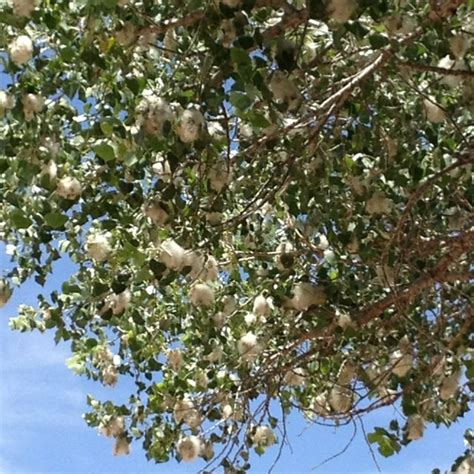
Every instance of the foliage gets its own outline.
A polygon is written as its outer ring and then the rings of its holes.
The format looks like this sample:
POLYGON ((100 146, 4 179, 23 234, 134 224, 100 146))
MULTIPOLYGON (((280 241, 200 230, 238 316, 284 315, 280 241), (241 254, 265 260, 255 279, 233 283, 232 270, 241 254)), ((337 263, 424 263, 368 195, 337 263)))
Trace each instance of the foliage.
POLYGON ((318 424, 335 425, 358 422, 365 413, 397 403, 404 414, 366 436, 387 457, 422 435, 426 423, 449 425, 470 410, 474 375, 472 259, 474 244, 473 122, 472 1, 275 0, 202 0, 163 2, 147 0, 16 0, 2 4, 0 42, 2 66, 0 180, 0 235, 15 266, 0 280, 0 306, 31 276, 43 286, 59 258, 70 258, 75 273, 55 292, 38 296, 38 307, 21 306, 11 325, 16 330, 54 331, 55 341, 70 341, 72 356, 67 365, 77 373, 112 386, 129 376, 137 386, 125 406, 89 398, 88 424, 116 439, 114 454, 128 454, 131 439, 141 439, 148 458, 163 463, 174 457, 190 462, 200 457, 231 472, 250 469, 249 449, 262 455, 269 446, 285 441, 285 418, 294 410, 318 424))

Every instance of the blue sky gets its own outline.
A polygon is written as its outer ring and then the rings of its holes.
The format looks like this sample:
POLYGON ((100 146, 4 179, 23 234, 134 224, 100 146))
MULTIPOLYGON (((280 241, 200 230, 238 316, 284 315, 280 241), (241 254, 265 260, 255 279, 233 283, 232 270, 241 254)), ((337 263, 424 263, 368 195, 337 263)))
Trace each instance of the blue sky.
MULTIPOLYGON (((197 472, 205 463, 184 464, 172 463, 161 465, 147 462, 139 444, 132 446, 132 454, 127 457, 112 457, 112 440, 99 436, 95 430, 87 427, 81 416, 86 409, 86 397, 88 393, 99 399, 124 400, 128 394, 126 381, 121 380, 115 388, 104 388, 99 384, 76 376, 66 368, 64 360, 70 355, 67 344, 56 346, 53 341, 53 333, 16 333, 8 329, 8 318, 14 315, 18 303, 35 304, 36 295, 43 290, 33 282, 27 282, 0 311, 0 450, 0 474, 27 473, 84 473, 93 474, 116 473, 176 473, 197 472)), ((352 427, 331 428, 308 425, 299 415, 289 417, 288 425, 291 447, 286 447, 274 473, 301 473, 305 472, 328 473, 371 473, 377 471, 368 449, 360 432, 346 453, 315 470, 313 468, 342 449, 351 437, 352 427)), ((453 460, 464 450, 462 434, 470 426, 467 419, 449 429, 428 428, 423 440, 413 443, 391 458, 385 459, 376 454, 383 473, 429 473, 435 466, 447 471, 453 460)), ((277 448, 272 448, 264 457, 252 456, 252 473, 267 472, 277 454, 277 448)), ((393 415, 393 408, 366 417, 366 428, 369 433, 374 426, 382 426, 393 415)), ((54 273, 63 277, 71 272, 70 263, 58 261, 54 273)), ((4 248, 0 245, 0 271, 9 267, 9 257, 4 254, 4 248)), ((54 276, 46 289, 47 294, 60 282, 54 276)))

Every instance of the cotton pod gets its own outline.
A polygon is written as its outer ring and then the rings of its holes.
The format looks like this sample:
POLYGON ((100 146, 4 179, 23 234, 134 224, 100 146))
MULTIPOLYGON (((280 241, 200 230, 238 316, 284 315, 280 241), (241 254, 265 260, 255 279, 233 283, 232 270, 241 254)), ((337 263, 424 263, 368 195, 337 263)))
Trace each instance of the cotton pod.
POLYGON ((121 29, 115 32, 115 38, 118 45, 126 47, 130 45, 136 40, 137 34, 137 30, 134 24, 130 22, 126 22, 121 29))
POLYGON ((236 311, 237 307, 237 302, 234 296, 230 295, 225 295, 222 299, 223 309, 223 313, 228 316, 229 316, 236 311))
POLYGON ((338 384, 341 385, 346 385, 350 383, 355 377, 357 373, 357 369, 352 362, 349 361, 342 364, 338 373, 338 384))
POLYGON ((11 296, 12 291, 8 283, 4 280, 0 280, 0 308, 6 305, 8 302, 11 296))
POLYGON ((169 218, 169 214, 162 205, 158 202, 152 202, 144 205, 144 214, 156 225, 162 226, 165 225, 169 218))
POLYGON ((402 378, 406 376, 413 366, 413 357, 410 352, 405 352, 401 350, 396 350, 391 354, 390 359, 391 372, 397 376, 402 378))
POLYGON ((205 122, 202 113, 198 110, 194 108, 184 110, 178 120, 176 131, 180 139, 184 143, 192 143, 198 139, 204 127, 205 122))
POLYGON ((339 313, 337 318, 337 322, 338 326, 345 330, 353 326, 353 322, 349 314, 345 313, 339 313))
POLYGON ((175 271, 179 271, 182 269, 185 262, 185 250, 171 238, 169 238, 162 243, 159 248, 159 257, 160 262, 164 264, 168 269, 175 271))
POLYGON ((254 299, 253 308, 253 313, 257 316, 264 316, 268 315, 273 307, 273 302, 271 298, 269 297, 265 297, 264 295, 260 294, 254 299))
POLYGON ((31 121, 34 117, 35 113, 41 112, 44 106, 44 98, 40 95, 29 93, 22 97, 23 110, 26 121, 31 121))
POLYGON ((40 177, 47 176, 49 180, 50 184, 56 180, 57 176, 58 167, 55 161, 52 159, 42 165, 40 173, 40 177))
POLYGON ((114 293, 108 296, 106 299, 104 307, 101 313, 103 314, 110 309, 114 315, 118 315, 123 313, 128 307, 130 303, 132 296, 130 290, 127 289, 122 292, 117 294, 114 293))
POLYGON ((13 11, 15 15, 30 18, 36 6, 36 0, 11 0, 13 11))
POLYGON ((184 422, 185 423, 192 428, 196 428, 200 426, 202 422, 202 419, 198 411, 194 406, 194 403, 189 399, 186 398, 182 400, 177 402, 174 407, 173 413, 176 423, 184 422))
POLYGON ((251 332, 249 332, 242 336, 239 340, 237 345, 239 353, 243 360, 250 361, 254 360, 257 357, 261 350, 258 340, 257 336, 251 332))
POLYGON ((222 418, 223 419, 225 420, 230 418, 233 414, 233 409, 231 405, 227 403, 228 404, 224 404, 221 408, 222 418))
MULTIPOLYGON (((459 60, 451 59, 448 54, 439 61, 437 67, 450 70, 461 70, 465 69, 463 60, 459 60)), ((462 82, 462 78, 459 76, 447 74, 443 76, 442 82, 448 86, 452 88, 456 87, 462 82)))
POLYGON ((165 160, 161 160, 154 163, 153 162, 152 169, 153 173, 159 177, 163 182, 170 182, 172 177, 172 173, 169 161, 165 160))
POLYGON ((290 112, 298 111, 303 99, 301 93, 295 83, 291 80, 282 71, 278 70, 274 72, 270 81, 269 88, 273 94, 275 101, 281 103, 286 103, 290 112))
POLYGON ((32 58, 33 54, 33 43, 30 37, 25 35, 20 35, 11 42, 8 48, 11 60, 17 65, 21 65, 26 63, 32 58))
POLYGON ((102 233, 93 231, 88 234, 85 247, 87 253, 94 261, 100 262, 107 259, 112 250, 111 243, 111 237, 110 233, 102 233))
POLYGON ((0 91, 0 118, 4 115, 6 111, 13 108, 15 103, 15 102, 14 98, 5 91, 0 91))
POLYGON ((76 200, 81 196, 82 190, 81 183, 77 179, 72 177, 67 176, 61 179, 60 179, 57 185, 56 190, 56 194, 65 199, 70 200, 76 200))
POLYGON ((467 35, 459 34, 450 38, 450 50, 454 57, 458 59, 462 59, 465 55, 470 46, 470 39, 467 35))
POLYGON ((294 286, 293 291, 294 295, 290 302, 291 306, 298 311, 305 311, 314 305, 323 305, 326 301, 327 298, 324 289, 311 284, 307 282, 299 282, 294 286))
POLYGON ((117 437, 121 435, 125 430, 125 426, 124 419, 121 415, 117 417, 114 417, 106 424, 100 427, 100 431, 103 436, 108 437, 117 437))
POLYGON ((116 438, 116 441, 113 450, 113 455, 116 456, 125 455, 129 455, 130 453, 130 445, 126 437, 124 436, 120 436, 116 438))
POLYGON ((212 319, 217 328, 222 328, 225 324, 227 320, 227 317, 224 312, 220 311, 218 312, 212 316, 212 319))
POLYGON ((328 398, 326 394, 325 393, 321 393, 316 396, 313 400, 310 405, 310 410, 322 417, 327 417, 330 413, 330 407, 328 403, 328 398))
POLYGON ((473 474, 474 472, 474 458, 471 454, 461 462, 453 473, 454 474, 473 474))
POLYGON ((356 0, 330 0, 327 7, 327 13, 332 19, 338 23, 344 23, 349 20, 352 15, 356 9, 358 5, 356 0))
POLYGON ((218 347, 214 347, 212 351, 207 355, 205 357, 206 360, 212 363, 217 362, 220 360, 224 352, 222 347, 220 346, 216 346, 218 347))
POLYGON ((440 391, 440 398, 445 401, 448 400, 454 396, 459 388, 460 372, 456 372, 452 374, 443 378, 439 389, 440 391))
POLYGON ((393 206, 393 202, 388 198, 386 196, 383 192, 377 191, 372 194, 372 195, 366 202, 365 208, 370 215, 377 214, 389 214, 391 211, 393 206))
POLYGON ((201 447, 200 454, 206 461, 210 461, 214 456, 214 450, 212 442, 208 441, 209 442, 201 442, 201 447))
POLYGON ((290 269, 293 265, 293 256, 291 255, 294 249, 293 245, 288 242, 281 242, 276 249, 275 263, 278 270, 282 272, 290 269))
POLYGON ((349 388, 336 385, 332 389, 329 395, 329 403, 331 407, 335 412, 340 413, 346 413, 351 409, 353 401, 353 391, 349 388))
POLYGON ((387 31, 389 35, 404 35, 412 33, 416 29, 417 25, 417 21, 414 17, 407 15, 396 14, 392 15, 385 19, 384 24, 387 31))
POLYGON ((116 367, 111 363, 110 365, 107 365, 103 367, 101 371, 102 379, 103 383, 108 386, 115 386, 118 380, 118 372, 116 367))
POLYGON ((425 426, 423 417, 419 415, 413 415, 408 418, 406 429, 407 439, 412 440, 417 440, 422 438, 424 432, 425 426))
POLYGON ((224 19, 220 25, 220 36, 222 44, 225 48, 230 48, 237 35, 236 28, 234 22, 230 19, 224 19))
POLYGON ((184 258, 184 266, 189 266, 192 268, 188 275, 194 280, 199 279, 205 282, 215 281, 218 277, 219 271, 217 260, 212 256, 207 256, 195 251, 187 251, 184 258))
POLYGON ((270 427, 265 425, 261 425, 256 428, 254 432, 251 436, 252 441, 254 445, 265 448, 273 445, 276 441, 276 437, 274 433, 270 427))
POLYGON ((210 168, 208 175, 209 182, 211 187, 214 191, 219 192, 226 187, 229 183, 231 179, 232 173, 229 162, 223 159, 220 159, 213 164, 210 168))
POLYGON ((168 366, 174 371, 179 371, 183 364, 183 358, 182 351, 179 349, 171 349, 167 351, 168 366))
POLYGON ((425 109, 427 120, 433 123, 437 124, 442 122, 446 119, 446 115, 443 109, 438 105, 433 97, 428 98, 424 99, 423 104, 425 109))
POLYGON ((294 369, 290 369, 285 375, 283 381, 286 384, 292 386, 302 386, 306 384, 307 373, 305 369, 299 367, 294 369))
POLYGON ((214 303, 214 291, 211 287, 204 283, 195 283, 192 287, 188 294, 188 297, 192 304, 193 305, 198 307, 201 306, 205 307, 210 306, 214 303))
POLYGON ((183 461, 187 462, 191 462, 196 460, 199 456, 201 451, 201 443, 200 439, 196 436, 187 436, 179 440, 176 447, 177 452, 183 461))
POLYGON ((166 124, 169 124, 170 129, 175 119, 175 115, 169 103, 164 99, 154 94, 147 91, 137 107, 137 125, 141 127, 146 134, 151 135, 162 135, 165 131, 166 124))

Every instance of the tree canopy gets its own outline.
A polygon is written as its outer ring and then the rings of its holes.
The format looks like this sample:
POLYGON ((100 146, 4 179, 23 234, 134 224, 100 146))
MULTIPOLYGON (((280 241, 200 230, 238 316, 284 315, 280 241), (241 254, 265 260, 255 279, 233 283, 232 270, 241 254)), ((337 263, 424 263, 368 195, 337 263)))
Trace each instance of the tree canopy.
MULTIPOLYGON (((0 306, 31 277, 44 286, 58 258, 70 259, 73 276, 63 278, 61 290, 38 295, 38 307, 22 305, 10 323, 14 330, 52 332, 56 341, 70 341, 72 371, 112 387, 128 377, 136 386, 126 405, 89 398, 86 423, 115 439, 114 454, 128 454, 131 439, 142 440, 147 457, 155 462, 207 460, 207 471, 222 465, 229 473, 249 470, 253 453, 286 441, 285 417, 298 411, 318 428, 358 422, 367 413, 394 404, 400 414, 366 436, 387 457, 421 437, 426 424, 449 425, 472 409, 474 382, 473 301, 474 197, 473 165, 474 97, 472 0, 306 0, 57 0, 11 0, 0 4, 0 237, 14 265, 0 279, 0 306)), ((467 473, 473 463, 469 449, 454 462, 453 471, 467 473)))

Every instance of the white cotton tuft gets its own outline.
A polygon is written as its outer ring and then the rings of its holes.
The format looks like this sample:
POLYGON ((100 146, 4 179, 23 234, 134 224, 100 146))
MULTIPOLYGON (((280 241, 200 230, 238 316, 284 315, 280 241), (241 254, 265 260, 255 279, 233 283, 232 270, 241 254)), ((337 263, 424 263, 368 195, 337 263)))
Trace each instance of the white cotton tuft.
POLYGON ((35 113, 41 112, 44 106, 44 98, 40 95, 29 93, 22 97, 23 110, 26 121, 31 121, 34 117, 35 113))
POLYGON ((450 48, 453 55, 458 59, 462 59, 465 55, 470 46, 470 38, 465 35, 459 34, 450 38, 450 48))
POLYGON ((75 178, 66 176, 59 181, 56 189, 56 193, 61 197, 65 199, 72 200, 76 200, 81 196, 82 188, 80 182, 75 178))
POLYGON ((413 366, 413 357, 410 353, 400 350, 396 350, 391 354, 390 359, 391 372, 401 378, 406 376, 413 366))
POLYGON ((184 258, 184 266, 190 266, 191 270, 189 274, 193 280, 199 279, 205 282, 208 282, 217 280, 219 274, 219 270, 217 260, 212 256, 205 256, 198 252, 194 251, 187 251, 184 258))
POLYGON ((164 264, 168 269, 175 271, 179 271, 183 268, 185 256, 185 250, 178 244, 172 239, 167 239, 160 245, 159 254, 159 258, 160 262, 164 264))
POLYGON ((384 22, 385 27, 389 35, 406 35, 412 33, 416 28, 418 23, 415 17, 407 15, 396 14, 388 17, 384 22))
POLYGON ((440 398, 445 401, 448 400, 454 396, 459 388, 460 372, 456 372, 451 375, 443 378, 440 387, 440 398))
POLYGON ((130 445, 126 437, 125 436, 121 436, 116 438, 116 441, 113 450, 113 455, 116 456, 125 455, 129 455, 130 453, 130 445))
POLYGON ((165 130, 165 126, 167 123, 171 126, 175 119, 175 115, 169 103, 164 99, 153 94, 148 94, 143 97, 137 108, 137 125, 141 127, 147 135, 162 135, 165 130))
POLYGON ((209 182, 211 187, 214 191, 219 192, 226 187, 229 183, 231 179, 232 173, 230 168, 230 164, 224 159, 220 159, 215 163, 211 166, 208 175, 209 182))
POLYGON ((157 175, 163 182, 170 182, 172 177, 172 173, 171 169, 170 164, 167 160, 163 160, 153 163, 152 168, 153 173, 157 175))
POLYGON ((121 416, 117 417, 113 417, 105 426, 101 426, 100 429, 101 434, 106 437, 119 437, 125 430, 124 418, 121 416))
POLYGON ((337 322, 338 326, 345 330, 353 325, 353 322, 349 314, 345 313, 339 313, 338 316, 337 322))
POLYGON ((111 237, 109 233, 102 233, 91 231, 88 236, 86 243, 86 250, 89 256, 94 260, 99 262, 105 260, 109 255, 112 249, 110 241, 111 237))
POLYGON ((36 6, 36 0, 11 0, 13 11, 15 15, 30 18, 36 6))
POLYGON ((125 47, 131 45, 135 40, 137 36, 137 30, 134 24, 130 22, 126 22, 120 30, 116 31, 115 35, 116 41, 119 45, 125 47))
POLYGON ((274 72, 270 81, 269 88, 273 95, 276 102, 281 103, 287 103, 289 112, 295 112, 301 105, 303 98, 300 91, 293 81, 286 76, 284 72, 278 70, 274 72))
POLYGON ((433 97, 428 98, 430 99, 424 99, 423 103, 428 121, 432 122, 437 124, 442 122, 446 119, 446 115, 443 109, 438 105, 433 97))
POLYGON ((33 43, 30 37, 24 35, 20 35, 10 43, 9 48, 8 47, 11 60, 17 65, 21 65, 26 63, 32 58, 33 54, 33 43))
POLYGON ((233 409, 231 405, 229 404, 224 404, 226 405, 222 406, 222 419, 228 419, 232 416, 233 412, 233 409))
POLYGON ((328 416, 330 412, 330 408, 328 404, 328 399, 326 394, 322 393, 317 395, 312 402, 310 406, 310 409, 315 412, 318 416, 324 417, 328 416))
POLYGON ((198 428, 202 422, 202 418, 196 408, 194 408, 194 404, 192 400, 186 398, 175 403, 173 411, 173 415, 177 424, 183 422, 187 424, 192 428, 198 428))
POLYGON ((390 199, 386 197, 384 193, 377 191, 371 197, 371 198, 366 201, 365 207, 368 213, 372 215, 375 214, 389 214, 392 209, 393 203, 390 199))
POLYGON ((291 268, 293 263, 293 258, 290 254, 293 252, 294 248, 292 244, 288 242, 282 242, 277 246, 276 250, 277 254, 275 257, 275 263, 278 270, 283 272, 291 268))
POLYGON ((11 290, 9 284, 2 280, 0 280, 0 308, 6 305, 8 302, 11 296, 11 290))
POLYGON ((294 295, 290 302, 292 307, 298 311, 305 311, 313 305, 321 305, 325 303, 327 298, 324 289, 313 285, 310 283, 305 282, 301 282, 296 284, 293 290, 294 295))
POLYGON ((329 4, 327 8, 327 12, 330 17, 338 23, 344 23, 349 20, 352 15, 357 7, 357 2, 354 0, 330 0, 329 4))
POLYGON ((191 109, 184 110, 179 119, 176 132, 183 143, 192 143, 198 139, 204 126, 204 118, 202 114, 199 110, 193 108, 191 109))
POLYGON ((105 304, 101 312, 101 315, 110 309, 114 315, 118 315, 122 313, 126 310, 130 303, 131 299, 131 292, 127 289, 122 292, 118 294, 113 293, 106 298, 105 304))
POLYGON ((412 440, 417 440, 423 437, 424 429, 425 429, 424 420, 420 415, 413 415, 408 418, 406 429, 407 433, 407 439, 412 440))
POLYGON ((230 48, 237 35, 236 26, 235 28, 234 22, 230 19, 225 19, 221 22, 220 29, 220 36, 222 44, 225 48, 230 48))
POLYGON ((237 347, 239 352, 243 359, 249 361, 253 360, 257 357, 261 350, 257 337, 251 332, 249 332, 243 336, 239 339, 237 347))
POLYGON ((160 204, 156 202, 152 202, 144 206, 144 213, 155 225, 159 225, 161 226, 165 224, 169 219, 169 215, 166 211, 160 204))
MULTIPOLYGON (((439 61, 437 67, 450 70, 461 70, 465 69, 463 60, 457 60, 451 59, 448 54, 439 61)), ((450 75, 444 75, 442 82, 448 86, 452 88, 456 87, 462 82, 462 78, 460 76, 450 75)))
POLYGON ((253 444, 260 447, 268 447, 272 445, 276 442, 276 437, 272 430, 269 426, 264 425, 258 426, 252 436, 251 436, 253 444))
POLYGON ((183 358, 182 351, 179 349, 170 349, 167 353, 168 365, 172 370, 176 372, 179 371, 183 364, 183 358))
POLYGON ((14 108, 15 102, 14 98, 5 91, 0 91, 0 117, 1 117, 5 114, 6 110, 14 108))
POLYGON ((118 368, 119 367, 121 366, 122 362, 121 356, 117 354, 116 353, 113 357, 112 362, 114 366, 118 368))
POLYGON ((43 164, 42 168, 41 169, 40 176, 48 176, 49 181, 51 182, 55 181, 57 177, 57 173, 58 169, 55 161, 50 159, 47 163, 43 164))
POLYGON ((118 380, 118 373, 116 367, 112 365, 108 365, 103 367, 101 372, 103 383, 108 386, 115 386, 118 380))
POLYGON ((201 449, 201 442, 198 437, 194 436, 187 436, 179 440, 177 444, 177 451, 182 460, 186 462, 191 462, 196 460, 199 456, 201 449))
POLYGON ((253 313, 257 316, 265 316, 269 314, 273 306, 273 303, 271 298, 270 297, 266 297, 261 294, 255 298, 253 305, 253 313))
POLYGON ((231 315, 237 308, 237 302, 234 296, 230 295, 225 295, 222 300, 223 306, 223 313, 227 316, 231 315))
POLYGON ((284 379, 284 383, 291 386, 301 386, 305 385, 306 381, 307 374, 304 368, 296 368, 288 371, 285 375, 284 379))
POLYGON ((214 302, 214 290, 205 283, 198 283, 193 285, 188 295, 191 302, 195 306, 211 306, 214 302))
POLYGON ((329 401, 330 405, 335 412, 339 413, 343 413, 347 412, 351 409, 353 401, 353 394, 352 390, 346 387, 334 386, 330 393, 329 397, 329 401))

